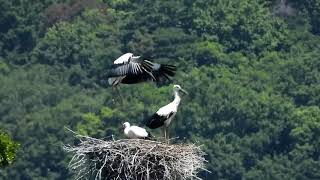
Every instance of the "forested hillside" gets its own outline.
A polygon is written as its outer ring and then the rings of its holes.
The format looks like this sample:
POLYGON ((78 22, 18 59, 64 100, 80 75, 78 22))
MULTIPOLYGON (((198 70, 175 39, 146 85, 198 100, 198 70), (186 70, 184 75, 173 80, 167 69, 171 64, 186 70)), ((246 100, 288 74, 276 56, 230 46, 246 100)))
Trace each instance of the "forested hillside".
MULTIPOLYGON (((20 146, 13 164, 0 170, 0 179, 53 179, 58 180, 73 179, 73 174, 66 168, 70 159, 61 147, 65 143, 73 143, 74 139, 65 127, 90 136, 101 138, 113 135, 117 138, 123 138, 120 128, 123 122, 127 121, 140 125, 145 117, 149 116, 172 99, 172 84, 179 84, 190 93, 183 97, 180 108, 171 128, 171 136, 179 137, 179 141, 195 143, 202 146, 207 155, 207 169, 213 173, 202 172, 201 177, 206 180, 217 179, 235 180, 246 179, 320 179, 320 0, 135 0, 0 0, 0 128, 5 130, 20 146), (171 82, 160 84, 147 83, 136 85, 121 85, 123 104, 119 101, 105 79, 104 74, 114 60, 127 51, 156 62, 172 64, 178 67, 177 73, 171 82)), ((153 132, 157 136, 162 135, 160 131, 153 132)))

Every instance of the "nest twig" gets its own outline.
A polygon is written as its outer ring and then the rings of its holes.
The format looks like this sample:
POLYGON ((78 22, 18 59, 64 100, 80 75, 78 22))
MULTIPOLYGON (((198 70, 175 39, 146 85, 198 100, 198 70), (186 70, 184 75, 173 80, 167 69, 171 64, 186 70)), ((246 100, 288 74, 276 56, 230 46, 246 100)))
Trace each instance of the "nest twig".
POLYGON ((151 180, 163 179, 167 180, 178 179, 193 179, 191 178, 201 179, 197 176, 198 170, 205 170, 204 167, 205 163, 204 154, 200 147, 193 144, 168 144, 161 142, 139 139, 126 139, 114 140, 113 138, 110 140, 102 140, 86 136, 75 134, 76 137, 80 140, 80 144, 76 146, 65 145, 64 148, 67 152, 74 154, 69 164, 69 168, 77 172, 77 179, 99 179, 129 180, 133 179, 146 180, 150 179, 151 180))

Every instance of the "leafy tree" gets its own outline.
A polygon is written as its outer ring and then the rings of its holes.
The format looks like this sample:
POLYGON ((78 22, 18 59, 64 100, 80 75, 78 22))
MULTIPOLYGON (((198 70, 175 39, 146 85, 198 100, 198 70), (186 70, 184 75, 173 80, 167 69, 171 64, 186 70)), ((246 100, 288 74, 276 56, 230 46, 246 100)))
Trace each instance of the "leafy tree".
POLYGON ((13 163, 13 162, 16 157, 16 153, 18 149, 19 145, 19 144, 13 141, 12 140, 8 135, 3 132, 0 132, 0 167, 2 168, 9 165, 13 163))
POLYGON ((311 26, 311 32, 315 34, 319 35, 320 31, 319 27, 320 23, 320 19, 319 21, 320 15, 320 2, 319 0, 301 1, 303 0, 293 1, 290 0, 289 2, 293 4, 297 9, 301 11, 308 16, 308 20, 311 26))
POLYGON ((216 1, 196 1, 192 4, 193 22, 194 29, 196 29, 199 34, 208 38, 217 40, 226 46, 229 51, 244 51, 256 53, 259 53, 266 50, 271 50, 283 47, 283 40, 286 36, 286 31, 285 24, 280 20, 272 16, 265 4, 264 1, 252 1, 248 0, 242 1, 228 1, 218 0, 216 1))

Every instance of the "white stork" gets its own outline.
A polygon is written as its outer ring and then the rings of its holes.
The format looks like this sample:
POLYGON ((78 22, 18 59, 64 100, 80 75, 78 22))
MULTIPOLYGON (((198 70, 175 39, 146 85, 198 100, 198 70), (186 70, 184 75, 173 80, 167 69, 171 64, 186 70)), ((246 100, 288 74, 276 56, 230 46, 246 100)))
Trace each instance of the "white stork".
POLYGON ((125 136, 131 139, 135 139, 139 138, 146 139, 151 139, 152 137, 150 133, 148 132, 143 128, 136 126, 130 126, 130 123, 126 122, 124 124, 123 122, 124 132, 125 136))
POLYGON ((121 83, 124 84, 132 84, 149 81, 154 81, 158 82, 164 78, 168 79, 175 75, 176 67, 172 65, 160 64, 156 63, 146 60, 141 60, 139 56, 135 56, 131 53, 126 53, 121 56, 115 60, 110 71, 107 76, 108 78, 108 83, 114 87, 115 87, 121 83))
POLYGON ((181 100, 180 93, 181 92, 185 94, 189 94, 183 89, 182 89, 180 85, 174 85, 173 89, 174 95, 174 100, 170 103, 165 106, 162 107, 148 119, 147 120, 146 126, 152 129, 158 128, 162 126, 163 128, 164 135, 165 139, 169 139, 169 133, 168 128, 172 120, 176 114, 181 100))

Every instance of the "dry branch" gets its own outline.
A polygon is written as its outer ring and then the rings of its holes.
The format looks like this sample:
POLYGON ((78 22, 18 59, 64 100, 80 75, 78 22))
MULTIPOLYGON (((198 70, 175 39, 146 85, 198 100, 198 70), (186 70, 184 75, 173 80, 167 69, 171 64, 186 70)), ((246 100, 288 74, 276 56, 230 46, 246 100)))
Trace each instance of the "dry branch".
POLYGON ((68 167, 77 172, 77 179, 112 179, 127 180, 132 179, 151 180, 164 179, 168 180, 177 179, 201 179, 197 177, 198 171, 203 170, 205 165, 204 152, 197 146, 193 144, 168 144, 161 142, 138 139, 126 139, 114 140, 113 138, 110 140, 102 140, 86 136, 75 134, 75 135, 80 141, 79 145, 75 146, 65 145, 64 148, 67 152, 72 153, 73 156, 68 167))

